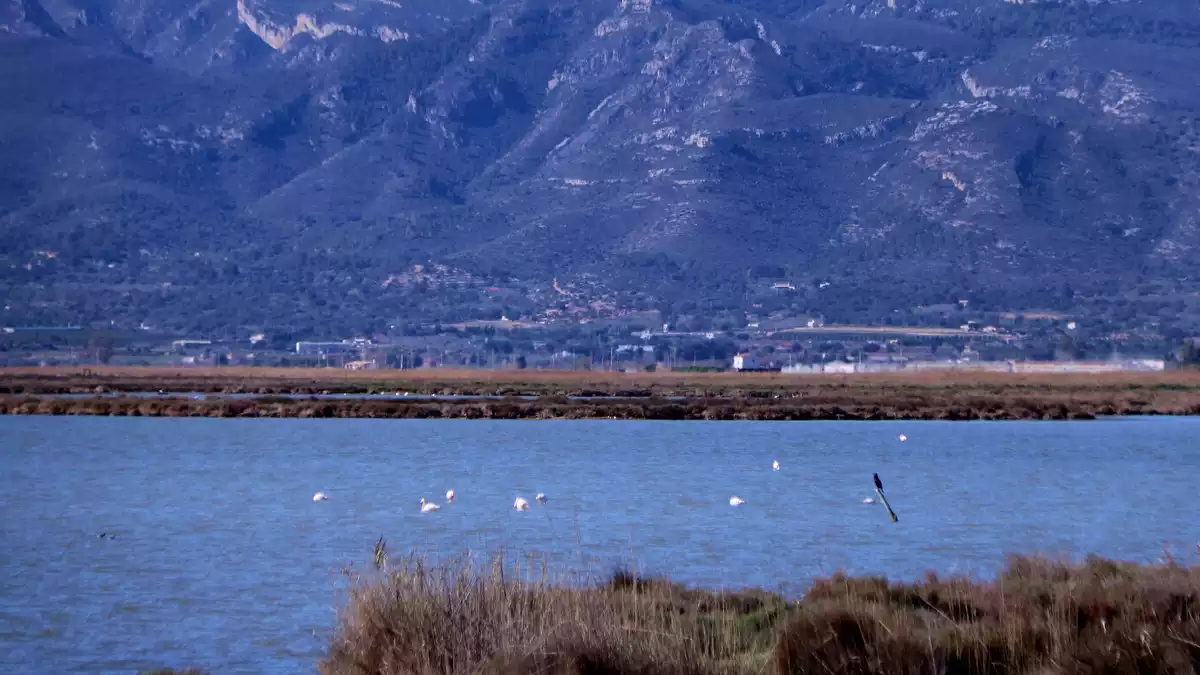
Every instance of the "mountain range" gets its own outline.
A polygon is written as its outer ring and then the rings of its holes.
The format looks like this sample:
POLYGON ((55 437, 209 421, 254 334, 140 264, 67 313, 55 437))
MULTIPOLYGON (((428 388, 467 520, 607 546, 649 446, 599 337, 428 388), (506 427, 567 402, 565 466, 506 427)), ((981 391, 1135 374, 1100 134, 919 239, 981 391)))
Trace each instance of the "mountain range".
POLYGON ((0 277, 7 325, 98 322, 200 332, 274 327, 323 334, 380 330, 399 321, 445 321, 506 313, 522 316, 555 301, 555 280, 578 300, 671 312, 739 310, 781 281, 795 288, 784 304, 796 312, 872 322, 961 299, 995 311, 1051 307, 1193 331, 1200 326, 1194 274, 1200 257, 1200 79, 1200 6, 1193 0, 604 0, 0 0, 0 277))

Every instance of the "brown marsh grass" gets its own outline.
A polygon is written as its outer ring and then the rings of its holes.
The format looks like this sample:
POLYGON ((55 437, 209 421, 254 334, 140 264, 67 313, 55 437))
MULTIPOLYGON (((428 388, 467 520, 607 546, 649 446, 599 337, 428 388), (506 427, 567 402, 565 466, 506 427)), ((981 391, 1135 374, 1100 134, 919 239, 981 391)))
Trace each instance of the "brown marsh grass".
POLYGON ((805 391, 812 389, 975 389, 1074 390, 1149 389, 1200 390, 1200 370, 1087 374, 1071 373, 994 373, 961 371, 836 374, 806 374, 662 371, 651 373, 624 373, 601 371, 446 369, 352 371, 336 368, 292 368, 248 367, 188 368, 119 366, 70 367, 0 367, 0 385, 11 388, 20 386, 31 392, 39 386, 103 386, 115 391, 152 391, 162 388, 178 391, 181 384, 196 385, 191 391, 217 392, 232 387, 269 386, 281 393, 292 387, 340 390, 354 389, 359 393, 378 390, 423 392, 431 388, 464 388, 453 393, 491 393, 498 389, 560 390, 591 389, 611 394, 624 390, 643 390, 661 395, 666 389, 686 394, 698 390, 713 392, 740 390, 805 391))
POLYGON ((355 584, 340 615, 337 631, 319 669, 323 675, 406 675, 509 674, 638 675, 749 674, 892 675, 1193 674, 1200 668, 1200 569, 1167 562, 1149 567, 1093 558, 1075 565, 1035 557, 1013 557, 996 580, 984 581, 932 575, 914 583, 894 583, 884 578, 835 576, 816 581, 798 602, 760 591, 710 592, 622 573, 592 585, 559 585, 542 569, 512 572, 495 565, 484 569, 460 563, 432 566, 413 559, 355 584))
POLYGON ((558 583, 545 567, 511 568, 497 562, 481 567, 466 559, 434 566, 414 557, 385 567, 380 577, 359 581, 351 590, 327 656, 318 667, 323 675, 459 674, 524 675, 531 673, 763 673, 770 661, 776 625, 790 607, 783 598, 765 592, 719 593, 687 589, 662 580, 641 579, 622 571, 597 584, 558 583))
POLYGON ((775 373, 616 373, 585 371, 415 370, 399 371, 347 371, 339 369, 229 368, 153 368, 117 367, 88 370, 64 368, 0 369, 0 413, 87 414, 252 417, 413 417, 542 419, 562 418, 764 420, 842 419, 1086 419, 1101 415, 1162 414, 1200 414, 1200 371, 1089 374, 907 373, 832 375, 787 375, 775 373), (32 399, 38 395, 158 391, 252 394, 260 398, 215 403, 178 398, 68 402, 32 399), (314 401, 271 399, 274 394, 365 394, 397 391, 422 394, 506 396, 507 400, 470 401, 364 400, 314 401), (621 396, 623 400, 605 401, 601 396, 621 396))

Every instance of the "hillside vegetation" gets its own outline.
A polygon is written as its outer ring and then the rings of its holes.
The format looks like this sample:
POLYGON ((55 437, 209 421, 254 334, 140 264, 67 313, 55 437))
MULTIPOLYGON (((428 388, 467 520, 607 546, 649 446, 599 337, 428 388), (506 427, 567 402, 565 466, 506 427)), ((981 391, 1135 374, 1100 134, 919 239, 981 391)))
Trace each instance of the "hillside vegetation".
POLYGON ((785 304, 795 314, 819 313, 834 321, 880 322, 924 306, 969 299, 979 309, 1071 308, 1126 326, 1193 332, 1200 326, 1200 302, 1193 277, 1200 240, 1200 86, 1191 72, 1200 60, 1200 7, 1189 0, 1010 2, 1002 0, 583 0, 500 0, 327 3, 315 0, 0 1, 0 277, 6 326, 101 322, 208 334, 266 328, 327 335, 366 333, 402 323, 524 316, 566 300, 551 284, 571 285, 574 302, 697 313, 745 309, 776 281, 794 284, 785 304))

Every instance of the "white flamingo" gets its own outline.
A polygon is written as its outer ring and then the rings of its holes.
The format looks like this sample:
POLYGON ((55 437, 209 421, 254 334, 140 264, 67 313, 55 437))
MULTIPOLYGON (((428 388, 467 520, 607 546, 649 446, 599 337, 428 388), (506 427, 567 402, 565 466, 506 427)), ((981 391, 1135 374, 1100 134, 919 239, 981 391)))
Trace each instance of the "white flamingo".
POLYGON ((321 501, 325 501, 329 499, 328 495, 323 492, 316 492, 312 498, 312 501, 316 502, 321 501))
POLYGON ((529 509, 529 504, 527 500, 522 497, 518 496, 515 500, 513 505, 515 509, 521 511, 525 511, 529 509))
POLYGON ((536 501, 543 505, 547 503, 547 496, 543 493, 538 493, 535 497, 536 501))
POLYGON ((428 502, 425 498, 421 498, 420 501, 421 509, 421 513, 426 513, 436 511, 440 509, 440 506, 432 502, 428 502))
POLYGON ((735 506, 740 505, 746 503, 743 499, 737 496, 732 496, 729 500, 730 505, 735 506))
POLYGON ((780 469, 780 464, 778 460, 774 460, 772 465, 772 469, 775 471, 779 471, 780 469))
POLYGON ((455 492, 452 488, 446 492, 446 501, 451 504, 455 498, 455 492))

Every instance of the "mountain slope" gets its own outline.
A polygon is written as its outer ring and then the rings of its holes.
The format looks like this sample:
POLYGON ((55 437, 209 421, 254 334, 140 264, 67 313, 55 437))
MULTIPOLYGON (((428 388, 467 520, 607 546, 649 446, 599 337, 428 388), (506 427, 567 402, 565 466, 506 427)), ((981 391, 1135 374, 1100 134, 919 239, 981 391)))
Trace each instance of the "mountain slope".
MULTIPOLYGON (((1188 68, 1200 55, 1200 8, 1184 1, 1014 4, 998 0, 719 2, 702 0, 354 2, 243 0, 233 2, 22 0, 0 7, 0 97, 16 102, 0 111, 0 263, 11 322, 147 321, 182 331, 269 325, 329 333, 377 329, 399 319, 443 320, 539 309, 550 279, 588 279, 593 294, 624 306, 743 308, 768 281, 787 279, 801 288, 790 309, 850 320, 880 320, 919 306, 970 297, 985 308, 1086 305, 1099 314, 1131 301, 1124 290, 1149 281, 1173 293, 1191 293, 1200 237, 1200 90, 1188 68), (479 286, 436 293, 387 281, 417 263, 459 269, 479 286), (493 285, 511 289, 502 304, 478 289, 493 285)), ((1190 309, 1171 320, 1193 330, 1190 309)))

